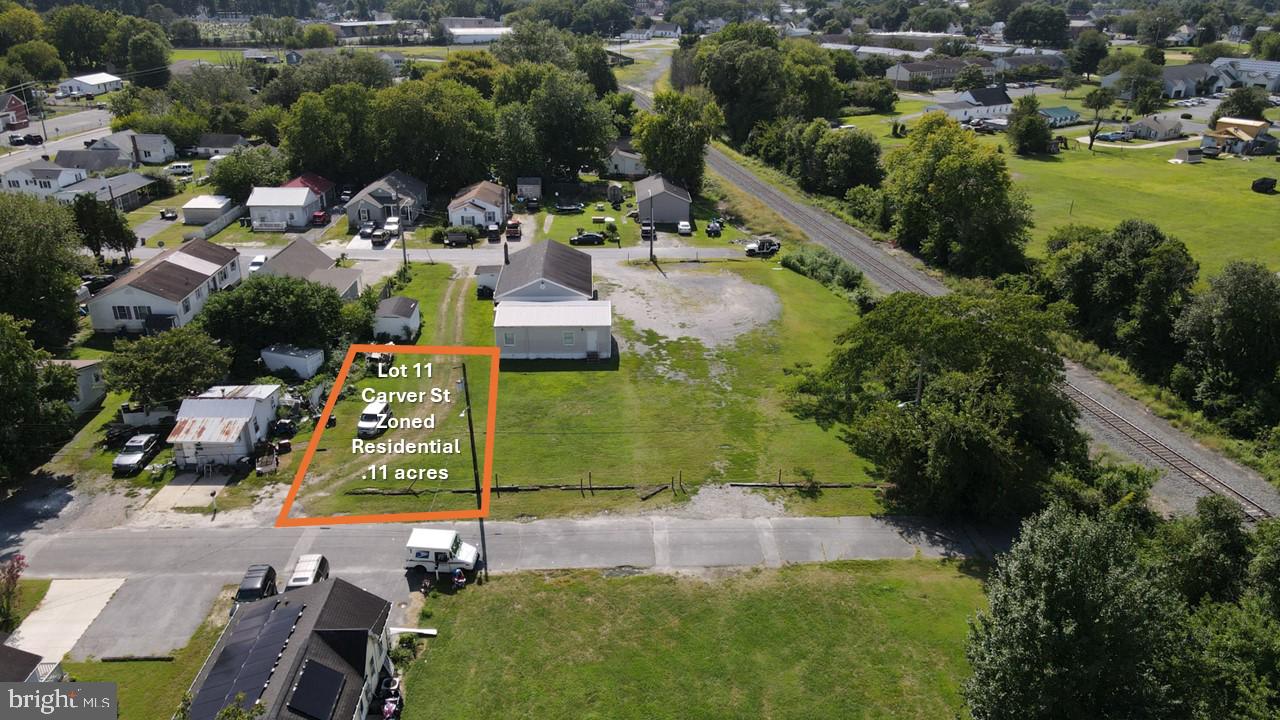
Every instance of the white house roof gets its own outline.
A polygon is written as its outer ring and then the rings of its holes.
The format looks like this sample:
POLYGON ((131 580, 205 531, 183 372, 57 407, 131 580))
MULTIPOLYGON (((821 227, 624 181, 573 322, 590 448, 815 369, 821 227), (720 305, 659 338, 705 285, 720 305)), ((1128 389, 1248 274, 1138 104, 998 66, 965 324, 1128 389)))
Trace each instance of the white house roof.
POLYGON ((193 198, 183 205, 183 209, 223 209, 228 207, 231 203, 231 199, 225 196, 217 195, 201 195, 193 198))
POLYGON ((323 356, 323 350, 319 348, 302 348, 289 344, 275 344, 261 349, 261 354, 269 354, 292 357, 300 359, 309 359, 318 355, 323 356))
POLYGON ((77 76, 71 79, 87 84, 98 85, 122 81, 119 77, 106 73, 95 73, 87 75, 77 76))
POLYGON ((273 206, 302 207, 313 201, 314 195, 310 189, 305 187, 278 187, 274 188, 262 187, 254 187, 246 205, 250 208, 254 207, 273 206))
POLYGON ((579 301, 535 302, 505 301, 498 304, 495 311, 494 327, 611 327, 611 303, 607 301, 579 301))
POLYGON ((276 384, 261 384, 259 385, 241 385, 213 386, 196 397, 201 398, 244 398, 265 399, 270 397, 279 390, 281 386, 276 384))
POLYGON ((482 27, 480 28, 450 28, 446 31, 451 35, 457 37, 481 37, 497 35, 504 35, 510 33, 513 29, 509 27, 482 27))

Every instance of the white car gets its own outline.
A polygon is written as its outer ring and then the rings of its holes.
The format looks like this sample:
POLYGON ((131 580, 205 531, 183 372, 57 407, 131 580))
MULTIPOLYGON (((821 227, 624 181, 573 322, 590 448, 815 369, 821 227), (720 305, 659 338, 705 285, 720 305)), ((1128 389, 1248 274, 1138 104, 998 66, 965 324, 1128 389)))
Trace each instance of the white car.
POLYGON ((681 235, 691 235, 693 231, 691 223, 687 221, 680 221, 677 225, 677 232, 681 235))
POLYGON ((329 576, 329 563, 323 554, 305 554, 300 556, 290 576, 285 588, 286 591, 308 586, 326 580, 329 576))
POLYGON ((357 434, 361 437, 374 437, 386 429, 386 422, 394 415, 388 403, 384 401, 375 401, 367 404, 361 414, 357 422, 357 434))
POLYGON ((256 255, 251 261, 249 267, 249 273, 251 274, 256 272, 261 269, 268 259, 265 255, 256 255))
POLYGON ((384 223, 382 228, 386 233, 388 237, 398 237, 401 231, 400 218, 396 217, 392 217, 387 219, 384 223))

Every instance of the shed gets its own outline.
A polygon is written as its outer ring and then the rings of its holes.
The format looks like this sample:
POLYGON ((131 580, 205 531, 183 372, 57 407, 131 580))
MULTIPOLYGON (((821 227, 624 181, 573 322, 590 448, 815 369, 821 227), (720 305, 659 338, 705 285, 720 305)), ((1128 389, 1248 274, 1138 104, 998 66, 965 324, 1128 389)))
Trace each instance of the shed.
POLYGON ((417 337, 421 323, 420 310, 418 301, 402 296, 391 296, 381 301, 376 309, 373 330, 375 338, 387 337, 404 341, 410 341, 417 337))
POLYGON ((496 305, 494 322, 495 342, 499 347, 502 359, 603 359, 611 356, 611 304, 607 301, 581 301, 535 302, 506 301, 496 305))
POLYGON ((673 224, 690 219, 691 197, 688 191, 666 179, 660 174, 656 174, 635 182, 636 199, 638 207, 638 219, 656 224, 673 224))
POLYGON ((1175 158, 1185 164, 1197 164, 1202 162, 1203 158, 1203 153, 1202 149, 1198 147, 1192 148, 1179 148, 1175 154, 1175 158))
POLYGON ((67 366, 73 369, 77 376, 76 395, 68 402, 74 414, 78 416, 99 405, 106 396, 106 387, 102 372, 101 361, 94 359, 53 359, 53 363, 67 366))
POLYGON ((189 225, 207 225, 231 210, 233 204, 231 199, 225 196, 217 195, 199 195, 188 201, 183 207, 183 223, 189 225))
POLYGON ((265 385, 216 386, 195 397, 184 400, 179 410, 176 423, 166 440, 174 446, 175 463, 180 467, 200 466, 212 463, 231 464, 246 456, 251 456, 258 442, 265 440, 280 400, 280 385, 265 385))
POLYGON ((308 379, 314 376, 324 362, 324 351, 319 348, 299 348, 290 344, 275 344, 261 350, 260 357, 268 370, 274 372, 282 370, 290 370, 301 379, 308 379))
POLYGON ((540 177, 518 177, 516 191, 518 197, 529 199, 536 199, 541 200, 542 196, 542 181, 540 177))

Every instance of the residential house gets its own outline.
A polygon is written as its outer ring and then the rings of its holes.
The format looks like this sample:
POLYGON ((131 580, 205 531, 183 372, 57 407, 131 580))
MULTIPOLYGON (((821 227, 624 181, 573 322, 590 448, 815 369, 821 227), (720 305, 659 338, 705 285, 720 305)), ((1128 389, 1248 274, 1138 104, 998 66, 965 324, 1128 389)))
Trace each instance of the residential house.
POLYGON ((1039 110, 1039 114, 1043 116, 1048 122, 1051 128, 1059 128, 1075 124, 1080 121, 1080 113, 1066 106, 1054 106, 1056 107, 1043 108, 1039 110))
POLYGON ((471 28, 459 28, 445 29, 445 34, 449 43, 457 45, 476 45, 492 43, 510 33, 514 30, 509 27, 473 27, 471 28))
POLYGON ((15 93, 0 93, 0 131, 8 131, 28 128, 29 120, 27 104, 15 93))
POLYGON ((943 41, 951 41, 968 42, 966 35, 940 32, 902 31, 875 31, 866 34, 870 44, 876 44, 886 46, 908 44, 918 50, 927 50, 935 47, 943 41))
POLYGON ((213 222, 231 210, 234 204, 229 197, 218 195, 198 195, 182 206, 184 224, 203 226, 213 222))
POLYGON ((899 63, 885 70, 885 77, 899 88, 908 88, 914 85, 925 85, 936 88, 952 84, 960 70, 971 65, 977 65, 988 79, 996 73, 995 66, 991 61, 980 58, 944 58, 915 62, 899 63))
POLYGON ((1278 137, 1269 134, 1270 123, 1266 121, 1224 117, 1218 119, 1215 128, 1203 132, 1202 147, 1215 146, 1221 151, 1241 155, 1253 155, 1274 154, 1277 150, 1278 137))
POLYGON ((188 324, 202 308, 210 295, 222 289, 233 287, 242 280, 238 251, 200 239, 194 239, 182 244, 169 248, 119 278, 92 298, 87 304, 92 327, 95 331, 104 333, 159 331, 188 324))
POLYGON ((365 187, 346 204, 346 213, 350 232, 356 231, 361 223, 368 221, 381 222, 390 217, 399 216, 404 225, 412 225, 427 208, 427 185, 421 181, 396 169, 365 187))
POLYGON ((420 309, 418 301, 402 296, 391 296, 381 301, 375 310, 373 331, 374 337, 380 339, 385 338, 403 342, 412 342, 419 334, 421 323, 420 309))
POLYGON ((695 20, 694 27, 697 32, 703 34, 713 34, 722 30, 729 24, 727 20, 722 17, 714 17, 714 18, 695 20))
POLYGON ((651 222, 656 225, 673 224, 690 219, 691 205, 692 200, 688 191, 666 179, 659 173, 634 182, 638 212, 638 221, 651 222))
POLYGON ((1184 46, 1192 44, 1198 33, 1198 28, 1189 24, 1183 24, 1165 38, 1165 44, 1175 46, 1184 46))
POLYGON ((312 214, 323 207, 321 198, 306 187, 254 187, 246 203, 254 231, 279 231, 303 229, 310 226, 312 214))
POLYGON ((393 75, 400 75, 407 58, 402 53, 391 51, 381 51, 376 54, 376 57, 384 62, 392 72, 393 75))
POLYGON ((451 226, 473 225, 482 226, 493 224, 503 225, 510 215, 510 199, 508 191, 505 187, 489 181, 480 181, 460 190, 449 203, 448 208, 449 222, 451 226))
POLYGON ((374 20, 370 21, 345 21, 328 23, 339 40, 353 38, 383 36, 395 34, 398 26, 409 24, 396 20, 374 20))
POLYGON ((1060 75, 1069 65, 1063 56, 1054 54, 1038 54, 1036 55, 1013 55, 995 58, 993 62, 996 72, 1017 76, 1033 72, 1038 68, 1044 68, 1045 72, 1036 74, 1040 77, 1060 75))
POLYGON ((1142 118, 1127 124, 1124 127, 1125 131, 1132 133, 1135 138, 1153 141, 1164 141, 1176 139, 1182 136, 1182 126, 1181 121, 1171 116, 1162 116, 1156 115, 1142 118))
POLYGON ((57 659, 46 662, 41 656, 8 644, 11 636, 7 633, 0 633, 0 682, 11 683, 58 682, 64 677, 64 673, 57 659))
POLYGON ((44 160, 34 160, 5 171, 0 177, 0 184, 5 192, 19 192, 40 197, 50 197, 64 188, 84 180, 88 175, 85 171, 77 168, 69 168, 44 160))
POLYGON ((276 54, 259 49, 253 48, 243 50, 243 58, 246 62, 250 62, 262 64, 277 64, 281 62, 280 57, 276 54))
POLYGON ((659 22, 653 24, 651 28, 652 37, 657 38, 673 38, 677 39, 681 37, 682 33, 681 27, 677 23, 665 22, 659 22))
POLYGON ((648 171, 644 164, 643 157, 631 145, 629 139, 622 139, 610 144, 610 149, 605 161, 606 174, 615 177, 637 178, 646 176, 648 171))
POLYGON ((130 172, 109 177, 94 176, 86 178, 55 193, 54 197, 60 204, 71 205, 77 196, 90 193, 98 200, 112 205, 122 212, 129 212, 149 201, 151 187, 156 184, 156 179, 134 172, 130 172))
POLYGON ((590 359, 609 358, 612 353, 611 326, 611 303, 596 299, 592 283, 592 259, 590 254, 553 241, 541 241, 513 255, 504 243, 504 263, 499 272, 494 298, 496 304, 494 322, 495 341, 503 359, 590 359))
POLYGON ((1273 94, 1280 93, 1280 61, 1272 61, 1223 57, 1213 61, 1212 66, 1219 76, 1218 91, 1230 88, 1245 87, 1256 87, 1273 94))
MULTIPOLYGON (((1166 65, 1161 67, 1162 83, 1162 95, 1169 98, 1180 98, 1200 96, 1217 92, 1221 85, 1218 77, 1218 73, 1210 64, 1194 63, 1185 65, 1166 65)), ((1122 70, 1103 76, 1100 87, 1113 89, 1118 97, 1128 99, 1133 90, 1123 84, 1124 74, 1122 70)))
POLYGON ((791 22, 781 26, 780 33, 784 38, 809 37, 813 35, 814 31, 807 21, 799 23, 791 22))
POLYGON ((96 359, 53 359, 52 363, 64 365, 73 369, 77 375, 76 390, 76 396, 68 402, 73 412, 77 417, 98 406, 106 396, 106 386, 103 378, 101 361, 96 359))
POLYGON ((243 693, 242 708, 263 707, 262 720, 363 720, 367 717, 382 716, 381 707, 374 707, 382 681, 397 675, 389 659, 391 603, 342 579, 333 578, 241 606, 232 617, 192 685, 191 720, 212 720, 221 710, 234 704, 238 694, 243 693))
POLYGON ((1073 41, 1080 36, 1084 31, 1097 29, 1096 21, 1088 18, 1072 18, 1068 20, 1068 34, 1073 41))
POLYGON ((542 178, 534 176, 526 176, 524 177, 517 177, 516 190, 518 198, 542 200, 542 178))
POLYGON ((297 50, 290 50, 285 53, 285 63, 290 66, 298 66, 304 61, 304 54, 297 50))
POLYGON ((213 133, 205 133, 199 136, 196 146, 196 155, 203 158, 210 158, 217 155, 228 155, 241 147, 248 147, 250 144, 247 139, 237 134, 213 133))
POLYGON ((261 274, 299 278, 331 287, 345 300, 356 300, 364 289, 362 272, 357 268, 341 268, 336 266, 336 261, 305 238, 297 238, 269 259, 257 272, 261 274))
POLYGON ((54 162, 63 167, 80 169, 90 174, 100 174, 115 168, 130 167, 129 161, 121 157, 120 153, 111 148, 96 149, 90 148, 82 150, 60 150, 54 158, 54 162))
POLYGON ((286 370, 304 380, 309 379, 314 376, 322 366, 324 361, 324 350, 319 348, 300 348, 294 345, 281 343, 272 345, 262 349, 259 355, 265 368, 270 372, 274 373, 286 370))
POLYGON ((978 119, 1004 117, 1012 111, 1012 101, 1003 87, 974 88, 961 94, 956 101, 939 103, 925 107, 926 112, 940 111, 961 122, 978 119))
POLYGON ((319 196, 323 207, 328 207, 336 203, 336 185, 331 181, 315 173, 305 173, 289 181, 282 186, 287 188, 306 187, 319 196))
POLYGON ((119 157, 118 167, 133 167, 139 164, 153 165, 170 163, 176 156, 176 149, 167 136, 160 134, 140 134, 130 130, 124 130, 99 139, 91 145, 92 150, 100 152, 115 151, 119 157))
POLYGON ((258 443, 266 439, 280 402, 281 385, 252 385, 214 386, 197 396, 183 400, 178 412, 175 426, 165 440, 173 445, 175 464, 181 468, 197 468, 213 464, 230 465, 242 458, 252 456, 258 443))
POLYGON ((631 41, 638 41, 640 42, 649 40, 653 37, 651 28, 643 28, 633 27, 623 32, 620 36, 621 39, 631 41))
POLYGON ((119 77, 103 72, 79 76, 63 81, 58 86, 58 92, 65 96, 85 95, 94 96, 113 91, 123 89, 123 81, 119 77))

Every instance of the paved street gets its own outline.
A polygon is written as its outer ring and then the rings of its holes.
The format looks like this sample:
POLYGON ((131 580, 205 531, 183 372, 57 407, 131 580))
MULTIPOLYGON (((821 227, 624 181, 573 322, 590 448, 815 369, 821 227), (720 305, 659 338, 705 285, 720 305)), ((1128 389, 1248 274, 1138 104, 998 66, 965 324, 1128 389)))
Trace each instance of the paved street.
MULTIPOLYGON (((162 654, 181 646, 206 616, 219 589, 237 582, 249 563, 269 562, 283 574, 302 553, 322 552, 330 559, 332 572, 397 603, 394 625, 404 622, 401 605, 421 579, 409 577, 402 568, 403 545, 411 531, 408 525, 378 524, 297 529, 231 528, 71 531, 30 536, 23 549, 31 565, 27 576, 62 578, 125 578, 125 582, 72 650, 73 657, 162 654)), ((959 528, 931 528, 909 518, 821 518, 797 517, 695 519, 656 516, 486 523, 487 544, 493 572, 627 566, 665 571, 738 566, 777 566, 788 563, 836 560, 987 555, 1003 546, 1002 540, 959 528)), ((457 528, 469 542, 479 544, 478 525, 473 522, 440 526, 457 528)))
MULTIPOLYGON (((45 121, 50 138, 42 146, 16 148, 11 152, 0 157, 0 173, 39 158, 43 155, 55 156, 60 149, 83 149, 86 140, 104 137, 110 133, 110 113, 102 110, 87 110, 45 121)), ((25 132, 43 133, 40 128, 40 122, 35 120, 25 132)))
MULTIPOLYGON (((503 253, 501 244, 487 244, 469 249, 455 249, 443 248, 433 249, 415 248, 408 251, 410 262, 435 262, 466 266, 503 263, 503 253)), ((655 255, 661 260, 708 258, 729 258, 744 257, 744 252, 740 246, 707 248, 687 247, 655 247, 655 255)), ((602 261, 645 260, 648 256, 648 247, 609 248, 604 247, 585 250, 602 261)), ((349 259, 365 261, 399 260, 403 257, 399 246, 390 249, 348 251, 326 248, 327 253, 335 258, 345 253, 349 259)), ((270 257, 280 251, 283 247, 240 247, 240 253, 245 256, 265 255, 270 257)), ((139 261, 149 259, 164 249, 151 246, 136 248, 131 255, 139 261)), ((511 245, 511 252, 519 251, 525 243, 515 243, 511 245)))

